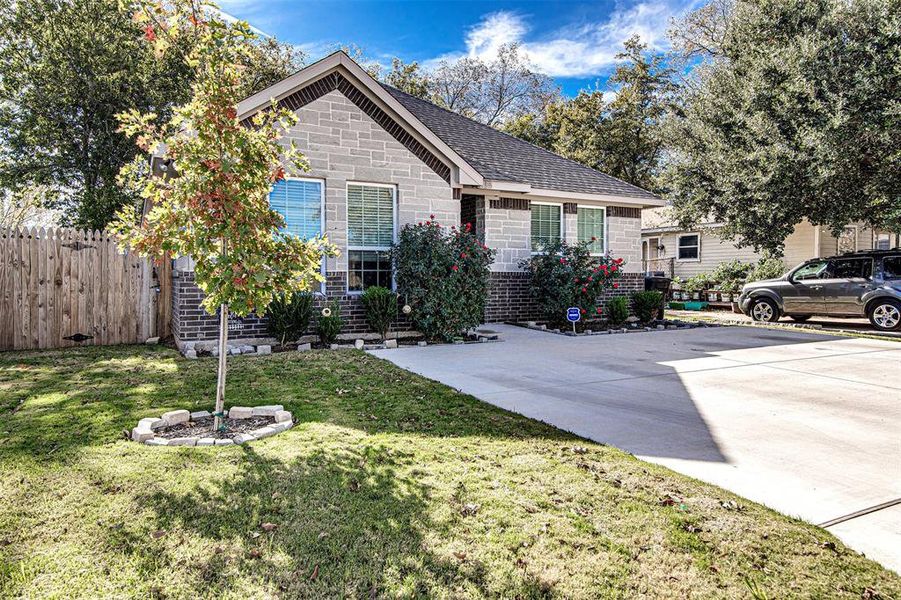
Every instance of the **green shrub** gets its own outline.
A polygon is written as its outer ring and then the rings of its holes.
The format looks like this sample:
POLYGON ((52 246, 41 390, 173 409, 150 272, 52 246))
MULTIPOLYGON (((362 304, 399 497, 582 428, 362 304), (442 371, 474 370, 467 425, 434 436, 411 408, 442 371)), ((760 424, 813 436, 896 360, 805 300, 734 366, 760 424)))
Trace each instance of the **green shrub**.
POLYGON ((317 330, 321 343, 327 347, 334 343, 343 327, 344 322, 340 315, 340 306, 337 302, 333 302, 328 306, 323 308, 318 319, 317 330))
POLYGON ((578 306, 583 316, 597 316, 602 313, 597 301, 607 289, 619 287, 615 280, 621 276, 622 259, 614 259, 608 256, 599 257, 591 255, 590 242, 571 244, 561 240, 547 244, 544 251, 520 263, 531 272, 530 292, 544 318, 553 326, 562 326, 566 324, 566 309, 578 306))
POLYGON ((628 319, 630 312, 629 301, 627 297, 623 296, 617 296, 612 298, 608 301, 606 306, 607 318, 610 325, 615 326, 621 325, 628 319))
POLYGON ((379 333, 384 341, 390 329, 390 325, 397 315, 398 307, 397 294, 386 288, 378 286, 367 287, 362 295, 361 299, 369 326, 375 331, 379 333))
POLYGON ((658 291, 649 290, 636 292, 632 294, 632 306, 636 315, 642 323, 647 323, 657 318, 663 299, 663 295, 658 291))
POLYGON ((296 340, 307 330, 312 313, 313 305, 313 295, 307 292, 294 292, 288 294, 284 293, 276 294, 266 310, 267 320, 267 331, 283 345, 289 340, 296 340))
POLYGON ((737 259, 733 259, 719 264, 710 275, 711 279, 716 282, 717 287, 724 292, 731 293, 736 292, 741 288, 753 266, 747 263, 743 263, 737 259))
POLYGON ((748 275, 746 281, 749 282, 771 279, 776 279, 782 277, 787 271, 786 267, 781 259, 769 256, 760 259, 757 264, 753 266, 748 275))
POLYGON ((461 229, 443 227, 431 217, 429 221, 415 225, 407 225, 401 231, 398 242, 391 252, 394 264, 398 293, 411 308, 410 318, 415 328, 428 338, 449 341, 462 335, 468 330, 481 324, 487 300, 490 273, 489 268, 495 253, 476 238, 469 225, 461 229))

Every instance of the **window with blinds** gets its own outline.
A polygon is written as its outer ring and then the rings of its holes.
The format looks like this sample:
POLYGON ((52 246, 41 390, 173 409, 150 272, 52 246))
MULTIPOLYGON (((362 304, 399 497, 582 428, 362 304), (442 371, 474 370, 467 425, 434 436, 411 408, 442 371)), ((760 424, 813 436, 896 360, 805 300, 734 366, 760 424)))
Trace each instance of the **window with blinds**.
POLYGON ((597 208, 580 206, 577 210, 577 233, 579 242, 589 242, 591 253, 600 255, 605 253, 605 219, 606 209, 602 207, 597 208))
POLYGON ((347 188, 347 211, 348 247, 389 249, 394 240, 394 189, 390 187, 350 184, 347 188))
POLYGON ((561 221, 562 205, 550 205, 531 203, 531 244, 533 252, 541 252, 549 243, 558 241, 561 237, 561 221))
POLYGON ((348 282, 348 291, 362 291, 367 287, 375 285, 389 288, 393 287, 391 263, 387 253, 394 241, 395 231, 395 188, 388 186, 349 184, 347 188, 348 282))
POLYGON ((293 179, 285 179, 275 183, 269 197, 270 207, 281 215, 285 219, 286 225, 283 231, 302 238, 308 239, 321 235, 322 223, 322 196, 323 186, 321 181, 293 179))

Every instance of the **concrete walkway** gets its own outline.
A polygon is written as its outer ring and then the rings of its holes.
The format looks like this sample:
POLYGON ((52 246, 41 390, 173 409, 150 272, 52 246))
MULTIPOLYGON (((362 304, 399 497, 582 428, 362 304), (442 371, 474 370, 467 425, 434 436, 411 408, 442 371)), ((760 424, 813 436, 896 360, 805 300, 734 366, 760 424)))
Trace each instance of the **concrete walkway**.
MULTIPOLYGON (((494 405, 541 420, 596 441, 617 446, 645 459, 728 489, 787 514, 820 524, 881 504, 901 499, 901 343, 766 329, 734 327, 636 333, 573 338, 504 325, 490 325, 505 340, 499 343, 416 347, 372 352, 395 364, 464 391, 494 405)), ((827 527, 849 545, 901 573, 901 508, 898 504, 827 527)))

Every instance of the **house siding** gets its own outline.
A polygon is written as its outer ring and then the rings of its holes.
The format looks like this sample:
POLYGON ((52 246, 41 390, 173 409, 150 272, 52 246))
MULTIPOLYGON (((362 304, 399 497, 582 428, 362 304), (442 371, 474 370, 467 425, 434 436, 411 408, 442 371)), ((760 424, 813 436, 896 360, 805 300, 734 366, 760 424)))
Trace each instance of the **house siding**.
MULTIPOLYGON (((749 264, 756 262, 763 256, 749 247, 737 247, 733 242, 719 238, 715 229, 706 229, 659 233, 642 232, 642 241, 659 237, 666 250, 663 259, 655 262, 659 267, 649 266, 650 270, 666 270, 668 260, 672 259, 673 275, 685 279, 703 273, 711 273, 720 263, 736 259, 749 264), (700 261, 677 260, 678 237, 685 233, 700 233, 701 239, 700 261)), ((825 228, 820 227, 818 247, 816 227, 805 220, 798 224, 791 235, 786 238, 783 261, 788 269, 817 256, 826 257, 838 254, 838 239, 830 234, 825 228)), ((863 226, 858 226, 857 250, 871 249, 873 245, 873 231, 863 226)))

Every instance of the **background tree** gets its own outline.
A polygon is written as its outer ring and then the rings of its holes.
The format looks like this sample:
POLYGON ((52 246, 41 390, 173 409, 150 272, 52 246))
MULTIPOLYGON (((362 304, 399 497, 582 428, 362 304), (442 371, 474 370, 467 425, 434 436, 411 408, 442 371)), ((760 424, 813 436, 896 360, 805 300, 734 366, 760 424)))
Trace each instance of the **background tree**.
POLYGON ((432 100, 441 106, 490 126, 497 126, 526 114, 543 111, 544 107, 559 97, 559 90, 551 79, 533 70, 527 59, 516 44, 508 44, 500 47, 496 59, 486 62, 479 58, 465 57, 452 61, 442 61, 429 78, 432 100))
POLYGON ((179 0, 167 11, 158 4, 138 4, 134 18, 144 26, 145 36, 158 53, 191 36, 186 62, 194 70, 191 101, 175 109, 170 119, 159 123, 154 113, 143 114, 134 109, 120 114, 123 132, 136 140, 143 151, 163 151, 163 158, 172 160, 179 176, 165 179, 152 177, 140 157, 123 170, 122 180, 153 205, 144 222, 135 227, 135 211, 122 211, 112 229, 120 235, 121 243, 139 254, 162 258, 168 255, 190 255, 194 261, 196 283, 206 295, 202 305, 211 314, 220 313, 219 369, 214 416, 217 429, 223 411, 229 310, 241 316, 254 312, 262 315, 275 294, 308 289, 315 282, 324 280, 320 272, 321 256, 336 252, 324 239, 303 240, 282 232, 285 220, 269 206, 268 196, 273 183, 285 177, 285 166, 294 173, 307 169, 303 157, 291 147, 284 147, 279 141, 283 131, 298 120, 293 112, 275 107, 257 113, 250 128, 238 122, 236 104, 242 99, 241 74, 253 61, 255 36, 245 22, 226 23, 192 0, 179 0))
MULTIPOLYGON (((141 42, 144 27, 119 8, 118 0, 19 0, 0 4, 0 187, 12 193, 42 185, 48 194, 44 202, 61 207, 64 224, 101 229, 111 220, 118 209, 134 199, 115 182, 118 171, 140 151, 118 130, 117 113, 131 109, 168 116, 172 106, 184 102, 190 94, 192 72, 183 59, 186 49, 154 55, 153 48, 141 42)), ((302 56, 291 48, 271 39, 255 41, 239 86, 245 95, 270 85, 297 69, 302 56)), ((181 47, 190 40, 186 38, 177 42, 181 47)))
POLYGON ((784 240, 802 219, 828 227, 837 235, 848 222, 862 221, 874 227, 901 230, 901 114, 898 101, 901 88, 901 13, 897 0, 756 0, 735 2, 719 49, 697 69, 697 84, 687 89, 683 108, 675 113, 667 135, 672 155, 667 179, 677 216, 684 225, 711 218, 726 224, 721 234, 758 249, 782 252, 784 240))
POLYGON ((503 125, 505 131, 588 166, 638 186, 653 190, 660 188, 657 180, 664 154, 663 121, 676 93, 672 70, 663 55, 649 55, 646 48, 636 36, 625 42, 625 49, 616 57, 622 61, 608 80, 606 90, 581 91, 577 96, 548 104, 542 114, 528 113, 503 125))
POLYGON ((406 93, 419 98, 425 99, 429 99, 430 95, 430 84, 428 76, 424 73, 417 62, 405 63, 400 59, 396 57, 392 59, 391 70, 385 75, 384 82, 406 93))

